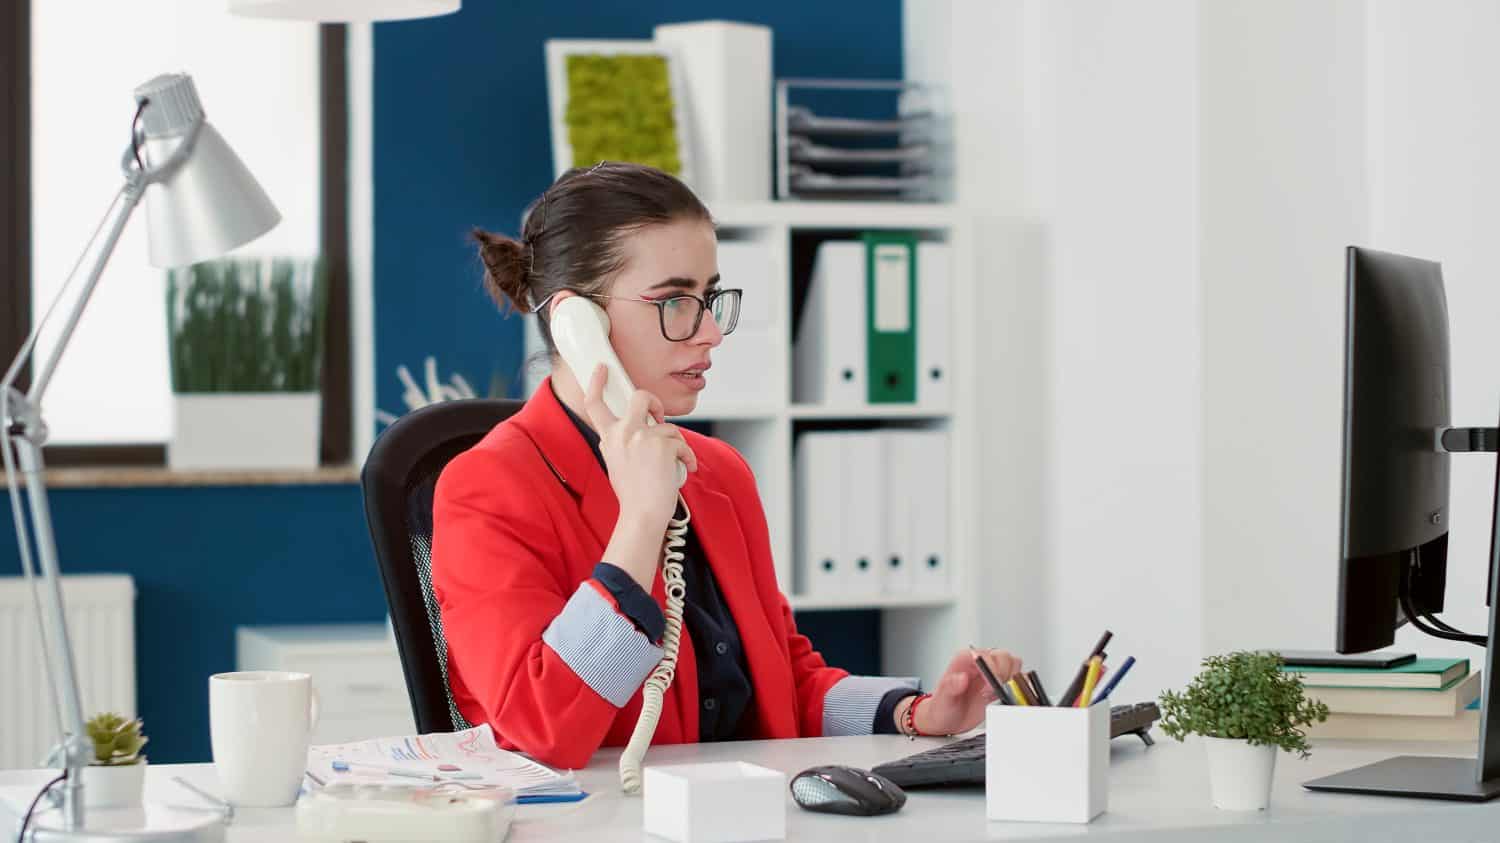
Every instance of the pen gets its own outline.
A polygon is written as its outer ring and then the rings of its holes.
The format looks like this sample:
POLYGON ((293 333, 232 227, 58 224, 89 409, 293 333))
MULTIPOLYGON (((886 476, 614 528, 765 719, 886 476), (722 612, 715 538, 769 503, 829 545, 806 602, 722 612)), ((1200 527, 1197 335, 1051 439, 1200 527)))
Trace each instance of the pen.
POLYGON ((1038 702, 1042 706, 1051 706, 1052 703, 1043 686, 1037 672, 1033 670, 1026 673, 1027 678, 1038 702))
POLYGON ((1079 694, 1086 679, 1090 659, 1101 655, 1112 636, 1112 632, 1105 630, 1093 649, 1080 666, 1058 702, 1061 706, 1072 706, 1076 704, 1079 694))
POLYGON ((1083 687, 1077 698, 1076 707, 1087 707, 1092 697, 1093 692, 1102 669, 1102 657, 1097 655, 1090 658, 1087 674, 1083 687))
POLYGON ((1007 686, 1015 697, 1018 705, 1027 706, 1032 705, 1031 701, 1021 685, 1015 678, 1008 681, 1007 686))
POLYGON ((1115 687, 1129 670, 1135 662, 1135 658, 1132 656, 1126 659, 1119 669, 1101 689, 1096 693, 1089 705, 1097 704, 1107 699, 1115 687))
POLYGON ((970 652, 974 659, 977 666, 1001 703, 1006 705, 1015 704, 1010 698, 1005 689, 990 669, 982 657, 974 651, 973 645, 969 645, 970 652))
POLYGON ((335 760, 330 764, 335 772, 352 772, 351 768, 356 766, 379 770, 394 776, 434 781, 477 779, 483 778, 480 774, 469 772, 448 772, 440 774, 422 770, 362 762, 350 762, 342 760, 335 760))

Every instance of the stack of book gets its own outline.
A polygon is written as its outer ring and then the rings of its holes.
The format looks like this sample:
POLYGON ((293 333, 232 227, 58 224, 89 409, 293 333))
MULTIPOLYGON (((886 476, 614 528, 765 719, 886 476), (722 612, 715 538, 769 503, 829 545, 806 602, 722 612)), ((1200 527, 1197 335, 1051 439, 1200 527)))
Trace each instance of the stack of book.
POLYGON ((1328 720, 1305 728, 1309 738, 1439 741, 1473 741, 1478 739, 1479 723, 1480 671, 1470 672, 1468 659, 1420 658, 1406 664, 1390 668, 1286 666, 1282 670, 1300 675, 1309 698, 1320 700, 1331 710, 1328 720))

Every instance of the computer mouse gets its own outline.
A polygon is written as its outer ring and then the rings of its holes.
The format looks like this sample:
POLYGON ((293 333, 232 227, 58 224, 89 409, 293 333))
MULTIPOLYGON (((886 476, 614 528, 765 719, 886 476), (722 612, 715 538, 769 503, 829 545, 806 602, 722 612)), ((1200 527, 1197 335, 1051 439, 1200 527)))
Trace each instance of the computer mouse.
POLYGON ((857 768, 839 765, 827 765, 810 768, 797 774, 790 783, 791 794, 799 806, 810 811, 866 816, 890 813, 898 810, 905 804, 906 796, 902 789, 881 775, 857 768))

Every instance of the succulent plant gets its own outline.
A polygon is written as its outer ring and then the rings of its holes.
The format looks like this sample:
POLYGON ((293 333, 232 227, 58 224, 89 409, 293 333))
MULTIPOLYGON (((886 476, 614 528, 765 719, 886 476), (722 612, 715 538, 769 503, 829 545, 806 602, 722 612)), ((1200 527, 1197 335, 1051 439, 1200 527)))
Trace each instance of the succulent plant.
POLYGON ((142 721, 138 718, 128 720, 115 713, 100 713, 85 724, 94 747, 93 765, 106 766, 119 766, 139 763, 144 759, 139 753, 148 740, 142 733, 142 721))

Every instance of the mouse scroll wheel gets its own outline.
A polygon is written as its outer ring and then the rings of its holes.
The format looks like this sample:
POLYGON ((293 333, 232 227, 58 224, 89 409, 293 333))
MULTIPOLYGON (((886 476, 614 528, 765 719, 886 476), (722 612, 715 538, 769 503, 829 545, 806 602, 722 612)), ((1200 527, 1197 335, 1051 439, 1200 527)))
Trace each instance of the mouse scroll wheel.
POLYGON ((845 796, 829 782, 817 776, 809 775, 796 779, 792 784, 793 797, 801 804, 806 805, 825 804, 848 800, 845 796))

